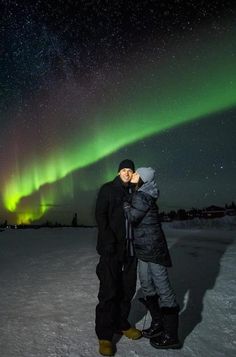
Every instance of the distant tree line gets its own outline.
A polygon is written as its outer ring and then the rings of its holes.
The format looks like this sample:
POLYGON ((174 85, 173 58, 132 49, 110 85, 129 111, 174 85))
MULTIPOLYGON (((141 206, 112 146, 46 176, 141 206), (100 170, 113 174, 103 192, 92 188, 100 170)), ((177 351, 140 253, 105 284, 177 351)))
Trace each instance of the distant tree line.
MULTIPOLYGON (((229 204, 225 204, 223 207, 212 205, 208 207, 200 209, 196 208, 192 208, 188 210, 183 209, 173 210, 166 212, 164 211, 160 212, 160 220, 163 222, 168 222, 176 220, 188 220, 196 218, 204 218, 206 219, 223 217, 227 215, 230 216, 236 216, 236 205, 233 201, 229 204)), ((44 223, 40 224, 26 224, 10 225, 6 219, 1 225, 0 223, 0 228, 36 228, 47 227, 51 228, 64 227, 94 227, 92 226, 84 225, 78 223, 78 214, 74 213, 70 224, 62 224, 56 221, 54 223, 48 220, 44 223)))
POLYGON ((200 209, 195 208, 191 208, 190 210, 181 209, 175 210, 171 210, 170 212, 166 212, 162 211, 160 214, 161 221, 165 221, 182 220, 187 220, 195 218, 203 218, 207 219, 214 218, 218 218, 223 217, 227 215, 231 216, 235 216, 236 214, 236 205, 233 201, 231 204, 227 204, 223 207, 212 205, 208 207, 200 209))

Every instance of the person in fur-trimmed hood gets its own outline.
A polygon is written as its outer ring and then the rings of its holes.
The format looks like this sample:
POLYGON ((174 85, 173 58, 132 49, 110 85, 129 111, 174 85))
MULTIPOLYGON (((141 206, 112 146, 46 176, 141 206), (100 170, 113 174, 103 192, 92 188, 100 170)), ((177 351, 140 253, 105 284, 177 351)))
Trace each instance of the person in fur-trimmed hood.
POLYGON ((131 182, 136 184, 136 190, 133 194, 131 203, 127 202, 124 203, 124 209, 127 219, 133 225, 134 246, 135 252, 138 259, 138 269, 141 286, 145 299, 140 299, 149 310, 152 318, 151 327, 142 331, 143 337, 150 338, 150 342, 153 347, 161 349, 165 348, 180 348, 181 346, 178 337, 178 320, 179 306, 176 300, 175 294, 169 280, 167 268, 172 266, 171 258, 169 252, 164 233, 162 229, 157 206, 156 201, 159 196, 159 191, 156 184, 155 174, 155 170, 150 167, 140 167, 133 175, 131 182))

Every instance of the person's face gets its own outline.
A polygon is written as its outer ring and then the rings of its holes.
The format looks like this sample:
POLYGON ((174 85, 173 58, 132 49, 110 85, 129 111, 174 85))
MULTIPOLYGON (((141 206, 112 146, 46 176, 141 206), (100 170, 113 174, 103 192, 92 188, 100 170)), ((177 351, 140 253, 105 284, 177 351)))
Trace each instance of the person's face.
POLYGON ((121 170, 120 169, 119 175, 121 179, 124 183, 126 183, 130 182, 133 174, 133 171, 129 168, 125 168, 121 170))
POLYGON ((139 180, 140 176, 136 171, 135 173, 133 173, 131 181, 131 183, 137 184, 139 180))

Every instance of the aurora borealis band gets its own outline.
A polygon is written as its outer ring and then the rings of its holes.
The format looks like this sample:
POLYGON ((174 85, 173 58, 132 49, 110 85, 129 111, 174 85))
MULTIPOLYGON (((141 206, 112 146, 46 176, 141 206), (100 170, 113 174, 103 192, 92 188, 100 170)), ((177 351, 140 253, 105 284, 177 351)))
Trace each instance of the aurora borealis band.
MULTIPOLYGON (((197 28, 194 33, 178 36, 167 44, 161 46, 155 35, 148 44, 129 50, 128 46, 125 55, 119 56, 117 63, 113 64, 113 55, 106 55, 106 60, 91 65, 83 64, 82 69, 87 69, 89 76, 72 72, 70 63, 63 53, 62 46, 53 38, 53 46, 57 48, 56 54, 60 58, 50 64, 48 82, 40 82, 40 89, 33 89, 34 95, 24 96, 23 110, 19 101, 11 110, 5 109, 3 116, 11 118, 6 126, 6 130, 12 130, 11 140, 5 144, 5 148, 10 154, 10 162, 5 163, 1 191, 3 204, 6 210, 15 214, 15 220, 19 223, 33 221, 45 216, 49 210, 67 197, 73 202, 76 186, 81 191, 86 183, 74 184, 72 176, 93 165, 96 171, 96 164, 125 150, 126 156, 130 156, 128 151, 141 141, 151 140, 168 131, 195 122, 203 123, 209 117, 234 109, 236 105, 235 29, 231 28, 229 19, 224 20, 224 29, 227 24, 227 31, 204 31, 197 28)), ((103 171, 99 180, 92 179, 93 190, 97 189, 101 180, 105 179, 103 171)), ((153 150, 150 146, 150 154, 145 150, 148 159, 153 150)), ((29 93, 27 88, 24 88, 25 93, 29 93)), ((137 160, 141 155, 137 152, 137 160)), ((37 67, 34 62, 33 70, 37 67)))

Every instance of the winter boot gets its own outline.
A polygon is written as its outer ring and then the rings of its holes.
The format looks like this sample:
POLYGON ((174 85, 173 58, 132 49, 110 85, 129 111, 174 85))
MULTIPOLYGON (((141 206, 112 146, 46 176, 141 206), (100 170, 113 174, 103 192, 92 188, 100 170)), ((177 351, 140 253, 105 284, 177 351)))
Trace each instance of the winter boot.
POLYGON ((109 340, 99 340, 99 353, 104 356, 114 356, 114 350, 113 352, 112 342, 109 340))
POLYGON ((178 338, 178 320, 179 306, 175 306, 177 307, 165 307, 161 309, 162 314, 163 318, 163 327, 164 331, 158 336, 150 339, 150 344, 154 347, 158 349, 178 349, 182 347, 182 346, 178 338))
POLYGON ((163 330, 162 318, 159 305, 159 299, 157 294, 154 294, 156 295, 146 297, 146 300, 141 298, 140 300, 147 308, 150 312, 152 319, 151 325, 149 328, 142 330, 142 336, 146 338, 150 338, 158 336, 163 330))
POLYGON ((141 331, 135 328, 136 327, 131 327, 127 330, 123 330, 122 332, 124 336, 125 335, 128 338, 134 340, 136 340, 143 336, 142 335, 141 331))

